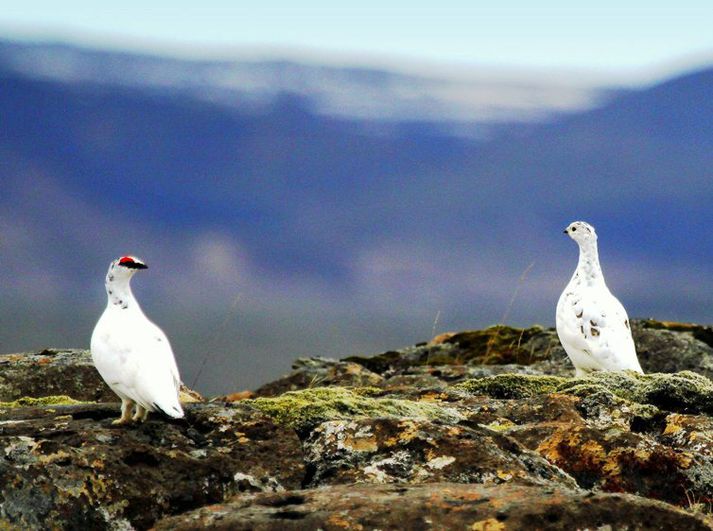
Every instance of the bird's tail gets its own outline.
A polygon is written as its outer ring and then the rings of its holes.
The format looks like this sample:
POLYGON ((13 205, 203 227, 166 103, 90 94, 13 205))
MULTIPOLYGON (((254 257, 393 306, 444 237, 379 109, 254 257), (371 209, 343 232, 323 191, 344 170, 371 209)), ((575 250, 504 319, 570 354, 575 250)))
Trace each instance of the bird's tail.
POLYGON ((152 404, 156 411, 158 411, 169 417, 174 418, 184 418, 184 412, 179 402, 177 402, 174 404, 159 404, 155 402, 152 404))

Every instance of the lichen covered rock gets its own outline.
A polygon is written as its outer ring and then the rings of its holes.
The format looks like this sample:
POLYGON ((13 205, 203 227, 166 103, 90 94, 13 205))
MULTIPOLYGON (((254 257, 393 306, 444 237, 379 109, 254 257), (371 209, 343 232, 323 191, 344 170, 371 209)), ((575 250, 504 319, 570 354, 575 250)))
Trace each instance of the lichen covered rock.
POLYGON ((584 397, 599 393, 610 394, 628 401, 654 406, 664 410, 680 412, 702 412, 709 413, 713 411, 713 382, 701 375, 688 371, 672 374, 640 374, 630 371, 620 372, 593 372, 585 377, 575 378, 566 378, 550 376, 536 376, 517 374, 508 374, 469 380, 458 384, 456 388, 472 394, 484 394, 497 398, 525 398, 540 394, 554 392, 584 397))
POLYGON ((556 337, 548 330, 538 326, 526 329, 520 329, 499 325, 482 330, 440 335, 438 340, 421 344, 398 351, 390 351, 373 357, 355 356, 345 358, 345 361, 358 363, 378 374, 397 371, 406 367, 420 366, 459 365, 497 365, 512 364, 527 365, 550 358, 558 350, 564 353, 556 337))
MULTIPOLYGON (((536 326, 524 329, 499 325, 482 330, 443 334, 433 341, 373 356, 351 356, 344 360, 361 364, 370 370, 387 378, 420 366, 430 367, 445 366, 489 368, 487 367, 510 365, 508 372, 568 376, 575 374, 573 368, 560 344, 555 329, 536 326)), ((649 320, 631 320, 632 331, 640 363, 645 372, 673 372, 689 370, 713 379, 713 327, 691 324, 649 320)))
POLYGON ((367 388, 349 389, 335 387, 331 388, 318 388, 289 392, 274 398, 260 398, 250 401, 253 407, 273 417, 276 422, 301 430, 308 429, 330 419, 346 419, 362 417, 384 417, 407 418, 440 419, 454 422, 461 418, 457 411, 444 405, 391 398, 376 398, 370 395, 381 392, 377 389, 367 388))
POLYGON ((281 531, 322 529, 326 531, 344 530, 465 529, 480 531, 534 529, 570 530, 575 529, 677 529, 695 531, 711 530, 710 522, 703 516, 678 509, 670 505, 627 494, 586 493, 560 488, 547 488, 507 484, 491 486, 450 483, 435 483, 416 485, 348 485, 280 493, 258 493, 236 497, 228 502, 210 506, 160 521, 156 526, 156 530, 246 530, 281 531))
POLYGON ((355 420, 336 420, 324 422, 311 432, 304 444, 308 474, 305 486, 359 482, 384 483, 418 483, 448 481, 466 483, 498 484, 507 483, 553 485, 575 488, 577 483, 537 454, 526 449, 507 436, 479 426, 454 425, 416 419, 366 418, 355 420))
POLYGON ((92 366, 88 352, 49 350, 39 353, 0 356, 0 530, 46 527, 57 529, 254 529, 576 529, 713 529, 713 385, 710 381, 713 337, 711 327, 636 320, 631 325, 646 373, 593 373, 577 379, 552 329, 495 327, 484 330, 442 335, 430 342, 374 356, 337 360, 310 358, 298 360, 290 374, 253 392, 242 392, 187 405, 185 420, 167 420, 152 414, 147 424, 112 427, 119 406, 92 366))
POLYGON ((317 357, 311 358, 298 358, 293 364, 291 373, 273 382, 267 383, 255 391, 255 395, 264 397, 275 396, 290 391, 319 387, 337 386, 342 387, 367 387, 379 385, 383 381, 382 377, 372 372, 360 364, 349 362, 317 357))
POLYGON ((713 378, 713 327, 693 324, 661 321, 648 319, 632 321, 632 331, 637 349, 638 357, 645 372, 674 372, 687 370, 696 372, 709 378, 713 378))
POLYGON ((240 491, 277 491, 300 487, 304 473, 301 445, 293 431, 276 424, 269 418, 246 406, 195 405, 188 407, 186 420, 172 421, 157 419, 132 427, 115 427, 110 424, 118 413, 113 405, 37 405, 0 410, 0 518, 24 529, 39 529, 48 526, 57 529, 145 529, 161 517, 222 500, 240 491))
POLYGON ((39 352, 0 355, 0 401, 10 402, 23 397, 43 397, 55 395, 66 395, 76 400, 91 401, 114 402, 118 400, 116 396, 103 381, 92 362, 89 350, 69 349, 46 349, 39 352))
POLYGON ((559 386, 568 381, 563 377, 540 375, 535 376, 519 374, 502 374, 494 376, 468 380, 457 385, 456 388, 472 394, 485 394, 495 398, 527 398, 541 394, 555 392, 559 386))

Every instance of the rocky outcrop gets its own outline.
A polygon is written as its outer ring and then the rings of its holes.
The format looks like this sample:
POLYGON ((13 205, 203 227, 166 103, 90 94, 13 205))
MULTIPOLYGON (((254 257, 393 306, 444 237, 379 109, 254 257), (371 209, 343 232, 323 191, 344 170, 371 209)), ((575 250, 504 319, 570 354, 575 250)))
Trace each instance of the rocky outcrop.
POLYGON ((117 401, 116 395, 106 386, 93 365, 89 351, 76 349, 46 349, 39 352, 0 355, 0 401, 12 401, 22 397, 41 397, 57 395, 67 395, 77 400, 92 401, 117 401))
MULTIPOLYGON (((561 376, 572 376, 574 372, 554 329, 537 326, 526 329, 520 329, 499 325, 482 330, 442 334, 431 341, 396 351, 390 351, 374 356, 351 356, 342 361, 357 363, 385 378, 385 386, 393 378, 405 375, 421 375, 425 373, 448 383, 458 382, 468 378, 504 373, 546 374, 561 376)), ((638 357, 645 372, 671 372, 690 370, 713 379, 713 327, 682 323, 648 320, 632 320, 632 332, 637 348, 638 357)))
POLYGON ((0 356, 0 529, 31 529, 49 526, 59 529, 351 529, 536 529, 540 528, 713 529, 713 385, 708 378, 713 354, 709 327, 639 320, 632 324, 646 374, 600 372, 576 379, 552 331, 538 327, 522 330, 501 327, 441 336, 428 343, 371 357, 354 357, 347 361, 316 358, 297 360, 292 373, 251 393, 238 393, 208 402, 186 404, 186 419, 174 421, 151 416, 145 424, 123 427, 112 426, 119 407, 96 374, 85 351, 56 351, 0 356))
POLYGON ((383 378, 359 364, 320 357, 313 358, 299 358, 292 364, 292 372, 288 375, 273 382, 267 383, 255 391, 255 396, 267 397, 280 395, 285 392, 316 387, 336 386, 361 387, 375 386, 383 383, 383 378))
POLYGON ((477 531, 541 529, 567 530, 578 529, 632 529, 640 530, 663 529, 710 530, 710 523, 703 516, 689 513, 666 504, 624 494, 584 493, 565 489, 510 485, 485 486, 454 483, 435 483, 422 485, 345 485, 324 489, 314 489, 271 494, 252 494, 235 497, 226 503, 209 506, 180 516, 163 520, 156 526, 156 530, 232 530, 281 531, 322 529, 326 531, 379 529, 383 530, 466 529, 477 531))
POLYGON ((305 473, 300 441, 293 430, 277 424, 270 418, 247 405, 227 407, 210 404, 195 404, 187 408, 187 418, 179 421, 151 420, 140 426, 114 427, 110 423, 117 415, 116 405, 58 405, 3 408, 0 403, 0 530, 3 520, 24 529, 44 529, 47 525, 56 529, 109 529, 148 528, 161 517, 220 501, 238 492, 275 491, 299 488, 305 473))

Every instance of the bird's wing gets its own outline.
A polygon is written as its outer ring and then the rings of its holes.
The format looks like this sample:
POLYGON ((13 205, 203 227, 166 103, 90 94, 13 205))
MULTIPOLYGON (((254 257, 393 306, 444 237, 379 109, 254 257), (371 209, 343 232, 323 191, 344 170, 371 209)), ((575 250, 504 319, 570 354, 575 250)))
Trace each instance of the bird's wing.
POLYGON ((98 324, 92 339, 92 353, 96 367, 109 386, 118 394, 134 401, 149 410, 160 409, 170 414, 176 410, 181 411, 178 401, 180 378, 178 370, 169 341, 162 330, 148 320, 138 325, 133 324, 126 327, 131 331, 127 333, 112 333, 110 327, 98 324))
POLYGON ((147 342, 156 348, 155 353, 156 359, 162 367, 167 367, 174 381, 177 389, 180 387, 181 381, 178 368, 175 359, 170 343, 166 335, 158 326, 151 322, 150 324, 152 329, 147 335, 147 342))
POLYGON ((605 369, 627 369, 640 370, 631 333, 627 314, 622 304, 607 289, 590 289, 583 292, 578 305, 574 305, 570 310, 574 315, 574 332, 577 336, 577 343, 584 353, 591 355, 595 362, 605 369))
POLYGON ((133 347, 137 353, 136 357, 137 371, 134 385, 135 391, 140 400, 136 400, 144 407, 151 410, 159 409, 172 416, 172 412, 181 412, 178 400, 180 385, 180 376, 169 340, 160 328, 151 322, 142 333, 135 335, 132 339, 133 347))

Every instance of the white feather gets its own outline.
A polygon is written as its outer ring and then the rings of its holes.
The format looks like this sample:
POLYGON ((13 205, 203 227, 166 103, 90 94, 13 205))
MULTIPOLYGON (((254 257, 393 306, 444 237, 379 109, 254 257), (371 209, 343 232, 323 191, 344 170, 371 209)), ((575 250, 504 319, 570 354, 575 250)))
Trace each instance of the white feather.
POLYGON ((565 230, 580 246, 580 255, 578 265, 572 278, 559 298, 556 313, 556 327, 560 341, 576 369, 577 376, 595 370, 606 370, 610 371, 627 370, 643 372, 638 361, 627 314, 623 306, 607 287, 599 264, 597 246, 597 237, 593 227, 583 222, 574 222, 565 230))
POLYGON ((91 351, 95 366, 109 387, 121 398, 133 401, 148 411, 160 410, 170 416, 178 418, 184 416, 179 400, 180 376, 169 341, 161 329, 146 317, 130 290, 129 282, 134 271, 127 271, 115 261, 111 264, 107 279, 108 303, 93 332, 91 342, 91 351))

